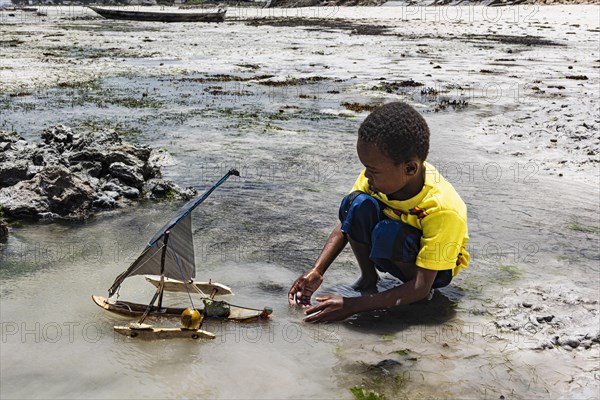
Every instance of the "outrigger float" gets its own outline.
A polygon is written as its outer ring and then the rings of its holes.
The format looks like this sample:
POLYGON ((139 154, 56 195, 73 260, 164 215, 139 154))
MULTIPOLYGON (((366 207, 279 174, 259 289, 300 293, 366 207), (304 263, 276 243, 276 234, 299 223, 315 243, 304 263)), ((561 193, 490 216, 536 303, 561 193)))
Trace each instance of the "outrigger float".
POLYGON ((216 296, 233 294, 232 289, 220 283, 209 281, 195 281, 195 258, 193 241, 191 212, 203 202, 212 192, 232 175, 239 176, 239 171, 232 169, 201 196, 186 203, 152 238, 143 252, 125 271, 118 275, 108 291, 110 297, 92 296, 93 301, 105 310, 128 317, 139 318, 138 322, 123 326, 114 326, 115 331, 123 335, 145 339, 182 338, 215 338, 214 334, 200 329, 202 318, 213 317, 234 321, 245 321, 263 319, 268 319, 272 312, 270 307, 258 309, 236 306, 224 301, 215 300, 216 296), (148 304, 142 304, 119 300, 119 289, 124 280, 134 275, 142 275, 158 289, 148 304), (165 291, 187 292, 191 304, 191 308, 163 306, 163 295, 165 291), (182 317, 183 328, 165 328, 155 327, 144 323, 148 316, 175 317, 182 317), (196 311, 192 299, 192 292, 200 296, 204 307, 196 311))

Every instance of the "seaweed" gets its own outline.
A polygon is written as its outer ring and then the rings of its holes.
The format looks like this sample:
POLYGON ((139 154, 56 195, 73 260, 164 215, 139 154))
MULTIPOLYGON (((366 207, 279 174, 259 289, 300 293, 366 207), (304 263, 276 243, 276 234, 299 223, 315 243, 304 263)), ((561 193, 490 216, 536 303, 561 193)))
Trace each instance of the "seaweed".
POLYGON ((257 82, 263 85, 275 87, 290 86, 312 84, 325 80, 330 79, 325 77, 319 76, 312 76, 310 77, 304 77, 300 78, 292 77, 287 77, 285 80, 281 81, 265 80, 257 82))
POLYGON ((385 396, 384 395, 372 390, 367 391, 363 388, 362 388, 355 386, 350 389, 351 392, 356 400, 384 400, 385 396))
POLYGON ((340 104, 345 108, 351 111, 357 112, 357 113, 365 111, 369 111, 370 112, 374 110, 378 105, 370 104, 364 104, 353 102, 355 103, 353 103, 344 102, 340 104))

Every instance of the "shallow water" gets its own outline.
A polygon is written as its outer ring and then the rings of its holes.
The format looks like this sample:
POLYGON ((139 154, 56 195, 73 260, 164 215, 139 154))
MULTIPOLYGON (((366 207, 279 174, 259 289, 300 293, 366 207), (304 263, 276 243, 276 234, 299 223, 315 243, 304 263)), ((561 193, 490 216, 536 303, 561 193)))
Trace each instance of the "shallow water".
MULTIPOLYGON (((386 67, 370 70, 363 59, 356 67, 348 60, 359 60, 359 48, 375 43, 375 37, 351 38, 335 32, 306 32, 299 28, 240 27, 239 35, 265 28, 289 37, 271 35, 244 58, 239 47, 221 48, 225 26, 202 28, 207 48, 198 56, 179 55, 169 60, 169 67, 183 68, 224 51, 204 72, 159 77, 149 74, 110 77, 89 88, 56 88, 2 101, 11 106, 0 121, 33 141, 43 128, 55 123, 117 127, 131 140, 170 151, 174 164, 163 169, 166 178, 202 191, 232 167, 237 167, 243 176, 230 179, 193 214, 198 278, 216 280, 234 288, 233 304, 274 308, 271 322, 243 324, 206 323, 206 329, 218 335, 212 342, 169 341, 146 343, 115 336, 111 326, 127 321, 93 305, 90 295, 103 295, 116 276, 134 259, 150 237, 178 207, 178 203, 149 203, 101 215, 84 224, 13 225, 9 241, 0 255, 1 398, 299 398, 352 398, 349 388, 362 385, 395 398, 451 397, 486 398, 505 396, 536 398, 574 393, 580 397, 593 397, 598 347, 586 353, 555 350, 538 353, 529 349, 547 337, 543 331, 529 336, 503 331, 494 325, 505 302, 538 286, 595 300, 599 284, 598 217, 598 187, 543 174, 538 162, 491 152, 477 131, 482 120, 515 107, 508 101, 491 104, 476 96, 465 111, 430 112, 435 104, 417 101, 433 132, 429 159, 455 186, 469 207, 471 265, 427 304, 362 315, 340 324, 314 326, 301 323, 301 311, 288 308, 286 294, 291 282, 312 263, 336 220, 338 204, 361 169, 354 151, 356 130, 365 113, 356 116, 340 107, 340 101, 378 102, 394 97, 368 91, 381 74, 399 78, 416 76, 419 66, 395 67, 396 57, 384 55, 397 47, 392 38, 378 38, 378 55, 386 67), (336 46, 347 47, 348 59, 325 57, 334 68, 347 64, 343 82, 334 82, 336 74, 319 67, 308 75, 327 75, 333 79, 315 84, 270 89, 255 82, 196 82, 180 80, 222 73, 246 76, 275 73, 280 79, 296 75, 325 56, 313 53, 333 40, 336 46), (144 92, 155 102, 145 107, 119 107, 119 99, 141 99, 144 92), (302 49, 300 62, 292 52, 276 53, 275 48, 287 46, 291 35, 302 49), (257 71, 232 69, 227 62, 234 60, 265 64, 257 71), (253 93, 247 96, 209 94, 218 85, 221 90, 253 93), (578 389, 567 386, 570 377, 583 374, 578 389)), ((355 261, 347 248, 327 274, 323 292, 353 295, 347 286, 358 276, 355 261)), ((583 307, 549 310, 569 324, 593 329, 598 306, 585 304, 590 314, 581 314, 583 307)), ((154 289, 140 277, 130 279, 122 286, 121 299, 140 301, 150 298, 154 289)), ((125 62, 148 68, 167 61, 131 58, 125 62)), ((170 294, 167 301, 186 305, 187 296, 170 294)), ((192 28, 168 25, 169 35, 192 28)), ((381 283, 387 287, 398 283, 388 278, 381 283)), ((177 320, 159 323, 177 325, 177 320)))

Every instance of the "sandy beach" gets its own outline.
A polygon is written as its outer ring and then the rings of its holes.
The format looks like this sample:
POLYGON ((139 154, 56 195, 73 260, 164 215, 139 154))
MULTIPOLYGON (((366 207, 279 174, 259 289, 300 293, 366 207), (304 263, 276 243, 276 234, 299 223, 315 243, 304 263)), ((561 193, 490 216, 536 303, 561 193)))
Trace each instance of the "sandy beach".
MULTIPOLYGON (((173 24, 105 20, 83 7, 38 7, 39 14, 0 10, 0 129, 17 133, 30 142, 39 141, 42 130, 61 123, 78 132, 112 129, 130 142, 162 150, 172 160, 162 168, 165 179, 203 191, 232 166, 242 173, 208 201, 196 218, 198 272, 236 288, 235 302, 274 306, 272 325, 209 326, 219 337, 212 344, 162 343, 158 346, 114 338, 111 328, 119 319, 97 308, 88 297, 103 292, 179 202, 143 202, 99 214, 83 223, 9 221, 10 237, 0 248, 1 398, 220 398, 225 399, 360 398, 361 390, 383 398, 598 399, 600 347, 599 107, 600 63, 598 9, 596 5, 529 5, 498 7, 466 6, 424 7, 400 5, 376 7, 314 7, 294 9, 228 8, 225 23, 173 24), (394 100, 406 100, 423 113, 433 131, 430 160, 457 189, 469 207, 471 265, 428 303, 356 316, 340 324, 313 327, 301 322, 302 314, 286 305, 286 293, 293 280, 311 264, 336 221, 337 207, 361 168, 355 153, 356 129, 373 106, 394 100)), ((356 295, 348 288, 359 272, 348 248, 330 269, 321 292, 356 295)), ((135 282, 126 290, 142 300, 150 288, 143 282, 135 282)), ((381 289, 398 283, 386 276, 381 289)))

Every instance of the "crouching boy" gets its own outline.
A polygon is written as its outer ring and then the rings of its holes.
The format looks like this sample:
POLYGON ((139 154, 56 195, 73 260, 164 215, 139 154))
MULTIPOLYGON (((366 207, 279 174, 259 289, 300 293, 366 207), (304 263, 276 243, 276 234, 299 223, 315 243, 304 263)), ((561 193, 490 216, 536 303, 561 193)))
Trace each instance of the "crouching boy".
POLYGON ((424 119, 414 108, 405 103, 395 102, 378 107, 362 123, 358 132, 357 151, 360 161, 365 168, 358 177, 351 192, 342 200, 339 212, 340 222, 330 235, 325 246, 311 269, 295 280, 287 296, 290 303, 306 307, 307 322, 330 322, 344 319, 356 313, 410 304, 427 298, 432 289, 447 286, 456 274, 468 265, 469 257, 465 247, 468 239, 466 206, 451 184, 445 180, 433 166, 425 161, 429 150, 429 129, 424 119), (370 293, 359 297, 324 296, 316 298, 318 304, 312 306, 311 297, 323 281, 323 274, 349 242, 362 274, 353 286, 362 293, 370 293), (378 271, 389 273, 400 280, 403 284, 377 294, 378 271))

